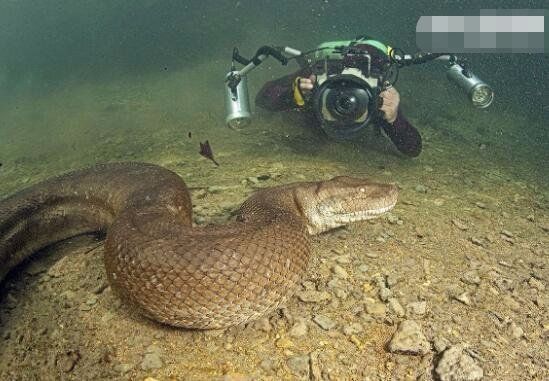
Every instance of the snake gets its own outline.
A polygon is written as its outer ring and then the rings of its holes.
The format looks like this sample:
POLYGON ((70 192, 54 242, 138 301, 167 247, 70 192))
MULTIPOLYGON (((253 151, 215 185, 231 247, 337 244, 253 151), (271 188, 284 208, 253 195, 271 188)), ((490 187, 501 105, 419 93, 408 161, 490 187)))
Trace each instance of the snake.
POLYGON ((100 233, 105 236, 103 260, 107 279, 115 295, 145 316, 158 322, 187 329, 221 329, 250 322, 271 313, 289 300, 303 281, 312 253, 311 236, 355 222, 377 217, 393 208, 399 198, 396 184, 375 182, 367 179, 339 175, 329 180, 291 183, 258 189, 245 200, 232 218, 221 224, 193 224, 190 190, 178 174, 160 165, 136 162, 98 164, 50 178, 19 191, 0 201, 0 282, 13 269, 35 253, 49 245, 83 234, 100 233))

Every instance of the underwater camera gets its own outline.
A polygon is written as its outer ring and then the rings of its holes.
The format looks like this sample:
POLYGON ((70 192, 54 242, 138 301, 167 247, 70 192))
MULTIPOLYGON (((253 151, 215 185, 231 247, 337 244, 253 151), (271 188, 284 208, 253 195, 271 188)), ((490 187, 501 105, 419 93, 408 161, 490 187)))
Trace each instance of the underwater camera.
POLYGON ((302 71, 315 74, 316 82, 311 94, 302 94, 294 88, 294 97, 296 105, 311 108, 322 129, 328 136, 338 139, 347 139, 355 136, 373 121, 382 118, 380 93, 396 83, 400 69, 406 66, 422 64, 435 60, 448 61, 447 78, 466 92, 472 104, 478 108, 486 108, 492 103, 494 96, 492 88, 471 72, 464 61, 450 54, 417 53, 413 55, 406 54, 399 49, 393 48, 364 35, 353 40, 326 42, 310 51, 304 52, 288 47, 278 47, 264 46, 258 49, 254 56, 248 59, 240 55, 237 48, 234 48, 231 69, 225 78, 225 100, 227 113, 226 122, 229 127, 238 129, 250 123, 251 115, 247 85, 247 74, 262 63, 267 57, 272 56, 284 66, 291 60, 295 59, 302 71), (237 63, 245 66, 239 70, 235 69, 237 63))

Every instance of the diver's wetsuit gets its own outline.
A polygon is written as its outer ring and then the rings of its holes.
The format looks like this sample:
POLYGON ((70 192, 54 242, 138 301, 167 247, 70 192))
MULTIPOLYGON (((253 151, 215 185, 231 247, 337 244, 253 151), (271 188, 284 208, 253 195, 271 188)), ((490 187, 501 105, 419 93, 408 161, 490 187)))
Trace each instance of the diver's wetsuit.
MULTIPOLYGON (((267 82, 261 89, 256 97, 256 105, 271 111, 283 111, 296 108, 293 97, 293 83, 296 77, 309 77, 312 73, 311 69, 307 68, 275 80, 267 82)), ((415 127, 405 119, 399 107, 396 120, 391 124, 384 120, 380 120, 378 123, 400 152, 411 157, 415 157, 420 154, 422 147, 422 141, 421 136, 415 127)), ((368 51, 372 58, 372 68, 380 68, 387 58, 374 48, 368 45, 360 45, 363 49, 368 51)))

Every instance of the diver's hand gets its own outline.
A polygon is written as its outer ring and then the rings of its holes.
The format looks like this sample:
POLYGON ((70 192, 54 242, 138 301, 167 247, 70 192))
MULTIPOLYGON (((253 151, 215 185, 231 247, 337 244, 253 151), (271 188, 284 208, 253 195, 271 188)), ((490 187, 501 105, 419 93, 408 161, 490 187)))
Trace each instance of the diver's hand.
POLYGON ((307 78, 300 78, 299 84, 299 88, 302 93, 302 94, 306 94, 312 91, 313 88, 316 82, 316 75, 312 74, 307 78))
POLYGON ((396 120, 397 116, 400 99, 399 93, 394 87, 390 87, 380 93, 380 98, 381 96, 383 102, 380 110, 384 112, 384 118, 387 122, 392 123, 396 120))

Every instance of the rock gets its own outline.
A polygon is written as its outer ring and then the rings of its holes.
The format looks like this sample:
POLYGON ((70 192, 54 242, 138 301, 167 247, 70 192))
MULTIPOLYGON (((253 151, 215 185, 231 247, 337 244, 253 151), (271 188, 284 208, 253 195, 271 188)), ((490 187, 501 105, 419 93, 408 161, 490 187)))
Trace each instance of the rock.
POLYGON ((424 355, 430 351, 430 345, 423 333, 419 324, 412 320, 406 320, 401 322, 397 330, 391 340, 388 347, 390 352, 395 353, 418 355, 424 355))
POLYGON ((531 277, 528 282, 528 283, 530 286, 538 291, 545 291, 545 285, 539 280, 533 277, 531 277))
POLYGON ((388 288, 387 288, 384 287, 379 290, 379 295, 380 299, 384 302, 387 302, 389 298, 390 298, 393 296, 393 292, 388 288))
POLYGON ((433 346, 436 352, 439 353, 440 353, 447 349, 450 345, 450 344, 447 339, 443 338, 445 337, 438 336, 433 339, 433 346))
POLYGON ((293 374, 309 380, 308 374, 309 376, 309 362, 310 360, 308 355, 300 355, 291 357, 287 360, 287 364, 293 374))
POLYGON ((518 326, 513 322, 512 321, 509 327, 512 337, 516 339, 520 339, 524 337, 524 332, 522 328, 518 326))
POLYGON ((306 335, 308 331, 308 327, 305 321, 306 320, 300 319, 292 326, 289 332, 289 335, 293 337, 301 337, 306 335))
POLYGON ((421 193, 426 193, 428 189, 427 188, 427 187, 421 184, 419 184, 414 188, 416 192, 421 193))
POLYGON ((114 369, 116 371, 123 375, 127 373, 133 369, 133 365, 125 363, 122 363, 115 366, 114 369))
POLYGON ((481 380, 483 377, 483 369, 478 366, 472 357, 465 352, 465 346, 461 344, 450 347, 445 351, 444 351, 435 371, 441 381, 472 381, 481 380))
POLYGON ((297 293, 297 296, 301 301, 309 303, 318 303, 324 301, 330 300, 331 296, 328 292, 324 291, 309 290, 305 290, 297 293))
POLYGON ((420 301, 416 302, 412 302, 407 305, 407 310, 409 314, 414 315, 421 316, 425 314, 426 312, 426 308, 427 304, 426 301, 420 301))
POLYGON ((467 292, 464 292, 460 294, 456 296, 455 295, 455 299, 468 306, 471 305, 471 301, 469 296, 467 292))
POLYGON ((393 312, 396 316, 400 317, 404 317, 405 313, 404 309, 398 300, 399 299, 394 298, 390 298, 389 300, 388 298, 388 304, 389 310, 393 312))
POLYGON ((347 264, 351 263, 351 259, 350 255, 341 255, 334 258, 337 263, 340 264, 347 264))
POLYGON ((78 350, 73 351, 69 351, 65 353, 58 355, 56 359, 56 364, 59 369, 64 372, 68 373, 72 371, 78 362, 80 360, 81 356, 78 350))
POLYGON ((481 281, 481 280, 476 270, 470 270, 466 272, 465 272, 461 278, 462 281, 467 284, 472 285, 479 285, 481 281))
POLYGON ((272 327, 268 318, 265 317, 258 320, 254 323, 254 328, 264 332, 270 332, 272 329, 272 327))
POLYGON ((161 357, 161 352, 160 348, 154 345, 150 345, 146 350, 143 360, 141 364, 141 369, 145 371, 161 368, 163 365, 161 357))
POLYGON ((277 340, 275 344, 277 348, 285 349, 294 347, 294 343, 289 339, 285 337, 282 337, 277 340))
POLYGON ((386 307, 384 304, 377 302, 374 300, 370 298, 366 298, 366 304, 365 308, 367 313, 376 316, 384 316, 386 313, 386 307))
POLYGON ((465 223, 458 219, 452 219, 452 223, 459 229, 464 231, 467 230, 468 230, 469 227, 465 223))
POLYGON ((343 333, 347 336, 353 335, 359 333, 363 331, 363 328, 361 324, 357 323, 353 323, 343 327, 343 333))
POLYGON ((329 330, 333 328, 338 324, 328 317, 324 315, 316 315, 313 319, 314 322, 319 325, 322 329, 327 330, 329 330))
POLYGON ((333 271, 334 275, 342 279, 347 279, 349 275, 348 274, 345 269, 344 269, 339 265, 334 265, 332 268, 332 273, 333 271))

